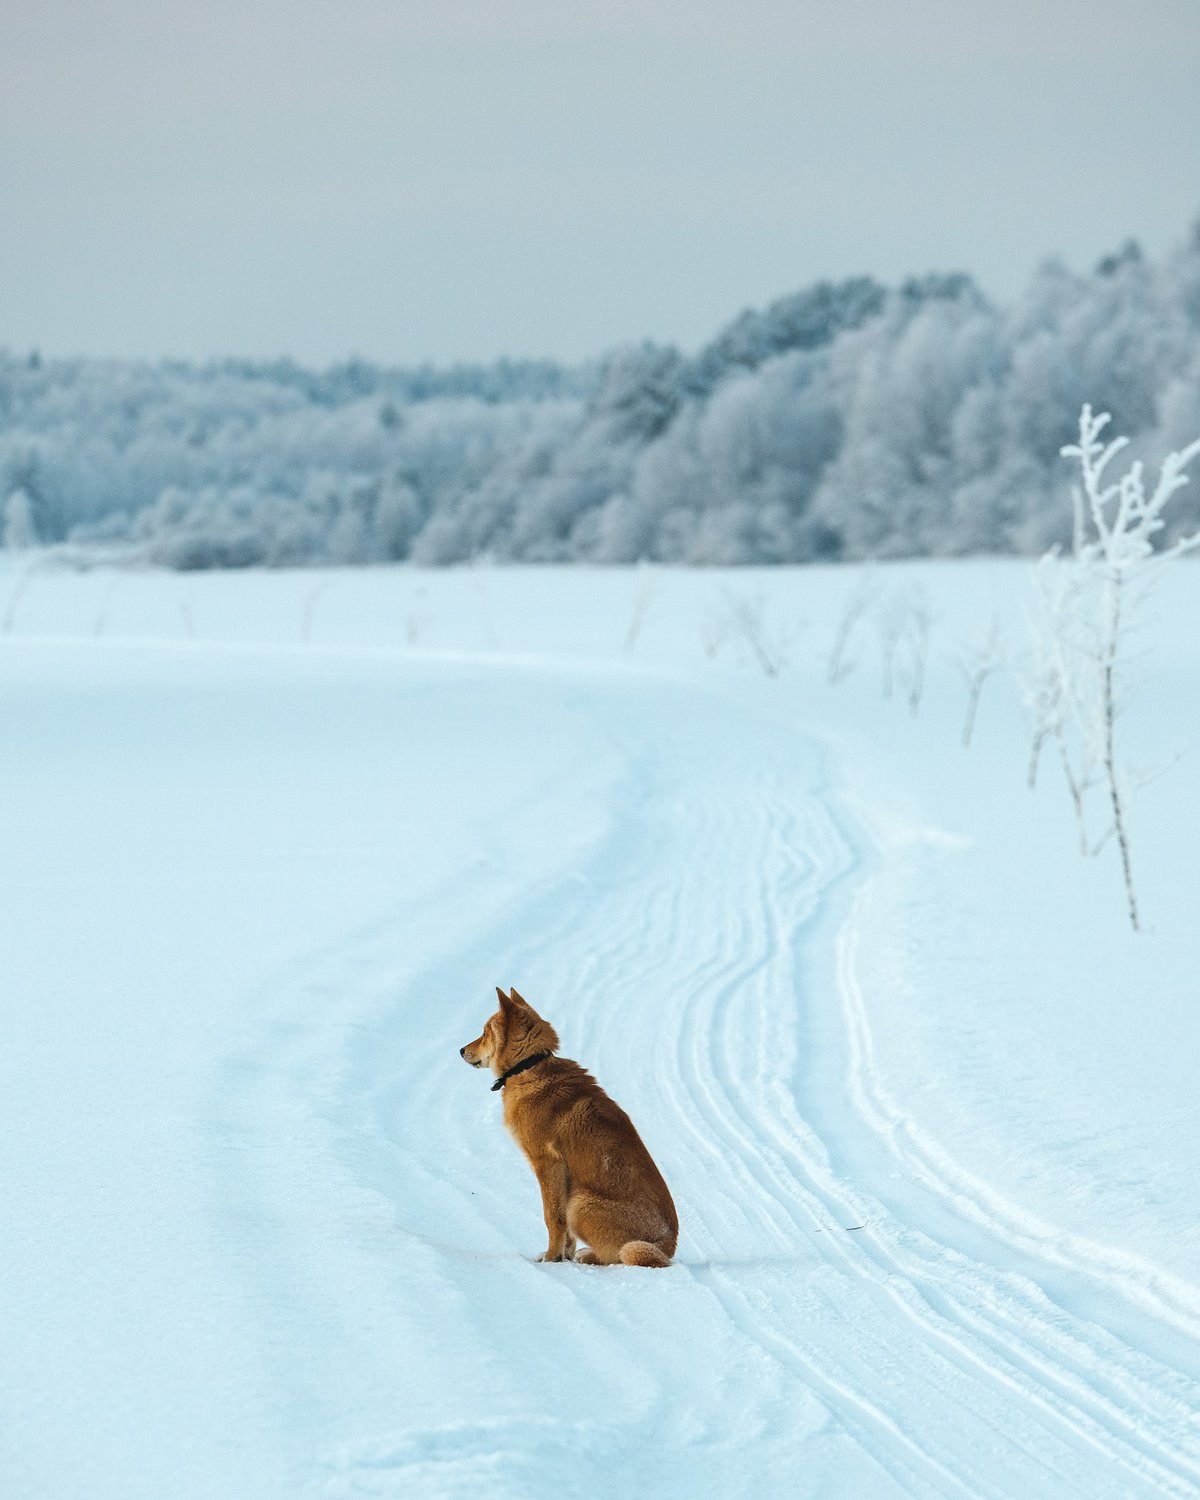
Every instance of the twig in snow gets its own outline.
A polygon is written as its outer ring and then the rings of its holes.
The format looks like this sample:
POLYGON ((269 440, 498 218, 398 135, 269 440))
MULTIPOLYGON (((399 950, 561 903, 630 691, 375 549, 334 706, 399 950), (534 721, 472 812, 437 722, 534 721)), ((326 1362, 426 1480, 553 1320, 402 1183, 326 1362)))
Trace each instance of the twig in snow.
POLYGON ((855 663, 849 653, 850 643, 858 625, 871 606, 877 587, 873 570, 869 568, 861 574, 854 589, 846 596, 831 648, 826 677, 829 685, 836 685, 853 670, 855 663))
POLYGON ((968 696, 961 741, 964 748, 970 747, 982 689, 988 679, 1000 671, 1004 664, 1005 656, 998 614, 994 615, 986 636, 979 638, 968 638, 960 642, 955 653, 955 660, 967 686, 968 696))

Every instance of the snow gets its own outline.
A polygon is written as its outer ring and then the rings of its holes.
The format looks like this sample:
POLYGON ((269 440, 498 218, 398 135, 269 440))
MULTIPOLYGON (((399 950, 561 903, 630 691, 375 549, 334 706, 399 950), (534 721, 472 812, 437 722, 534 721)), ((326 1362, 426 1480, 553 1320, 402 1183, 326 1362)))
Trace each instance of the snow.
MULTIPOLYGON (((0 1066, 0 1493, 30 1497, 303 1496, 782 1495, 1185 1496, 1200 1493, 1200 1336, 1193 859, 1200 823, 1193 754, 1139 794, 1130 834, 1149 933, 1128 933, 1114 851, 1083 862, 1049 755, 1035 795, 1024 788, 1028 741, 1010 674, 985 684, 971 750, 959 745, 966 698, 954 644, 1000 617, 1015 647, 1029 570, 1010 563, 881 568, 874 588, 922 592, 934 620, 921 712, 880 696, 880 641, 866 620, 852 643, 856 669, 835 688, 823 679, 853 571, 469 570, 176 575, 0 570, 0 699, 4 710, 6 1007, 0 1066), (682 1217, 678 1263, 665 1273, 533 1264, 545 1237, 535 1181, 501 1126, 499 1099, 456 1053, 479 1030, 497 983, 517 984, 632 1116, 669 1181, 682 1217), (773 681, 735 638, 707 660, 702 644, 745 598, 788 651, 773 681)), ((1134 757, 1149 761, 1200 735, 1194 566, 1164 578, 1146 685, 1122 725, 1134 757)))

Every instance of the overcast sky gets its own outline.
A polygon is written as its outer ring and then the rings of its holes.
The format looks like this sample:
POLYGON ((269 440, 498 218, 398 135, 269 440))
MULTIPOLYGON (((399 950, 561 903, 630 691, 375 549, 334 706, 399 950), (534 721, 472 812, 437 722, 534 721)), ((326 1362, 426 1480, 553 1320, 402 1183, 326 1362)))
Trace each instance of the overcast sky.
POLYGON ((0 344, 51 353, 291 355, 319 363, 355 353, 386 361, 481 359, 522 354, 577 358, 644 335, 694 347, 736 312, 824 277, 968 268, 997 296, 1012 295, 1048 253, 1081 267, 1132 234, 1155 253, 1180 240, 1200 211, 1200 0, 678 0, 119 0, 5 0, 0 7, 0 344))

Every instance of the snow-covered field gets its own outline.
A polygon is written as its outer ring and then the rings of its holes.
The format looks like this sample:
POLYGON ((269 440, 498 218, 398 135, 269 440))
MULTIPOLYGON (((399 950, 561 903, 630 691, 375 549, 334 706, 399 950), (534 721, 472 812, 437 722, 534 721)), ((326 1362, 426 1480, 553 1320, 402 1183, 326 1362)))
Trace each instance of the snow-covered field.
POLYGON ((5 1001, 0 1090, 0 1494, 17 1500, 405 1496, 1186 1496, 1200 1493, 1200 1283, 1196 848, 1200 845, 1200 574, 1188 564, 1164 581, 1146 684, 1121 727, 1136 759, 1195 748, 1138 798, 1132 844, 1148 933, 1128 933, 1114 848, 1083 861, 1052 756, 1027 791, 1028 735, 1009 674, 985 684, 973 746, 959 744, 966 694, 951 650, 998 615, 1017 651, 1029 570, 1015 563, 881 569, 875 597, 922 588, 933 619, 921 710, 882 695, 880 636, 871 615, 851 642, 855 668, 835 687, 824 679, 852 571, 462 570, 183 575, 0 570, 0 703, 3 715, 5 1001), (479 1030, 500 981, 522 990, 633 1117, 672 1187, 682 1222, 678 1262, 666 1272, 533 1264, 545 1242, 536 1183, 500 1124, 500 1099, 456 1054, 479 1030), (742 603, 781 671, 770 679, 729 620, 742 603))

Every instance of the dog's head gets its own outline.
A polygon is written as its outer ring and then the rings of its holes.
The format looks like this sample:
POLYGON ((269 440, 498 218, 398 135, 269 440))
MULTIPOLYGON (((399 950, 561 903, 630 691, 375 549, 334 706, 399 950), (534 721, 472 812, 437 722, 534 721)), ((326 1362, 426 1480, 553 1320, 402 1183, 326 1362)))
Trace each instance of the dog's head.
POLYGON ((557 1051, 559 1039, 553 1028, 513 989, 507 994, 497 986, 498 1008, 488 1019, 479 1038, 460 1048, 460 1056, 473 1067, 490 1068, 497 1076, 524 1059, 540 1052, 557 1051))

